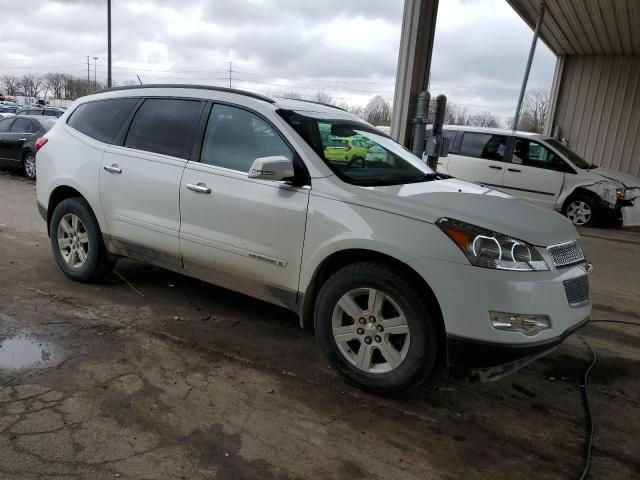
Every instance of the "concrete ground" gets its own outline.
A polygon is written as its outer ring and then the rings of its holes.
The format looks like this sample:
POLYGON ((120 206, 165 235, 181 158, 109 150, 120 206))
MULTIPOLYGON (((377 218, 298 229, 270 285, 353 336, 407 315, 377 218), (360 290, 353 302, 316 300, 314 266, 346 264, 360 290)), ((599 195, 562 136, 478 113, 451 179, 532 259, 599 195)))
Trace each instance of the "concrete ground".
MULTIPOLYGON (((0 479, 305 479, 543 479, 576 478, 582 469, 586 433, 580 386, 592 354, 578 335, 570 338, 554 352, 514 375, 488 385, 457 382, 439 376, 404 399, 388 399, 367 395, 345 384, 323 361, 311 332, 299 330, 296 317, 285 310, 176 274, 130 261, 120 261, 115 270, 145 296, 138 295, 115 274, 99 285, 76 284, 67 279, 55 265, 41 219, 36 212, 34 183, 0 170, 0 479)), ((592 322, 581 333, 599 355, 589 386, 596 429, 591 478, 623 479, 640 478, 640 327, 592 322)), ((608 230, 583 231, 583 248, 595 267, 592 277, 594 319, 619 319, 640 323, 640 234, 608 230)))

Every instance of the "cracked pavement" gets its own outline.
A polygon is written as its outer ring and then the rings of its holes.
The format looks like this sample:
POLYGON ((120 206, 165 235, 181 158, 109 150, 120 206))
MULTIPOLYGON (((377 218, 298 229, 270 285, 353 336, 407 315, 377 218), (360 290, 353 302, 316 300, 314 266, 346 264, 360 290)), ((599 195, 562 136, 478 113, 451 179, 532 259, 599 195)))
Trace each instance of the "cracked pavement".
MULTIPOLYGON (((284 310, 174 273, 128 260, 117 263, 116 271, 145 296, 136 293, 115 274, 98 285, 72 283, 60 272, 52 258, 44 225, 36 212, 34 184, 8 172, 0 172, 0 344, 26 342, 37 347, 38 357, 22 369, 0 367, 0 479, 265 479, 348 478, 449 479, 576 478, 582 467, 586 433, 579 385, 591 356, 579 337, 573 336, 551 354, 514 375, 486 385, 451 381, 441 374, 412 394, 394 399, 367 395, 346 385, 323 361, 311 332, 299 330, 296 316, 284 310)), ((640 328, 594 322, 581 332, 600 357, 591 377, 590 392, 596 429, 591 478, 623 479, 640 477, 640 328)), ((594 318, 615 318, 640 323, 640 235, 611 230, 583 237, 583 248, 595 266, 592 282, 594 318)))

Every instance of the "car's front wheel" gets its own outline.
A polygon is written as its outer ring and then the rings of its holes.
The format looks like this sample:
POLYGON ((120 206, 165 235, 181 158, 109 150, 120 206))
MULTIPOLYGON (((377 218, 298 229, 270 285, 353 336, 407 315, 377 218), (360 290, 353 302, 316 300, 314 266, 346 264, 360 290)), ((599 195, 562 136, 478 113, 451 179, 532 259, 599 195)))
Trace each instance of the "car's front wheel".
POLYGON ((572 223, 577 226, 592 226, 598 222, 600 212, 600 208, 596 201, 591 196, 585 195, 577 195, 568 201, 565 210, 565 214, 572 223))
POLYGON ((32 180, 36 180, 36 161, 35 157, 32 152, 28 152, 24 155, 23 162, 23 171, 26 177, 32 180))
POLYGON ((351 383, 366 391, 384 394, 401 392, 413 388, 425 380, 433 368, 438 352, 438 330, 433 318, 417 290, 403 276, 397 269, 379 263, 363 262, 345 266, 330 277, 323 286, 317 298, 315 313, 315 329, 317 339, 323 352, 332 365, 351 383))
POLYGON ((50 239, 54 256, 61 270, 71 279, 86 282, 98 280, 108 273, 114 265, 114 261, 109 258, 105 248, 99 226, 87 201, 82 198, 69 198, 59 203, 54 210, 50 224, 50 239))

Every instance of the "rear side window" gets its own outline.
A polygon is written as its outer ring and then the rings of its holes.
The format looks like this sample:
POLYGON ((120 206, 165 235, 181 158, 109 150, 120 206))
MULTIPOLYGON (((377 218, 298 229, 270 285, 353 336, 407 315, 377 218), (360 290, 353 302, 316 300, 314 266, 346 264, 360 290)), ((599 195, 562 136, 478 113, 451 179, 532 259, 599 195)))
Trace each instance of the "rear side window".
POLYGON ((104 143, 111 144, 134 106, 139 100, 135 98, 120 98, 114 99, 91 102, 80 105, 72 114, 68 121, 68 125, 86 135, 104 143))
POLYGON ((44 112, 44 116, 59 116, 59 112, 55 110, 45 110, 44 112))
POLYGON ((0 133, 3 133, 8 132, 14 119, 12 118, 8 118, 6 119, 0 120, 0 133))
POLYGON ((147 99, 138 110, 130 126, 124 146, 137 149, 186 159, 188 155, 188 146, 192 144, 195 131, 195 126, 202 108, 201 102, 196 100, 164 99, 147 99))
POLYGON ((491 160, 503 161, 506 148, 507 137, 502 135, 498 135, 464 132, 460 149, 460 154, 466 156, 491 160))
POLYGON ((11 128, 11 133, 28 133, 32 132, 32 126, 30 120, 23 118, 19 118, 21 119, 16 119, 11 128))

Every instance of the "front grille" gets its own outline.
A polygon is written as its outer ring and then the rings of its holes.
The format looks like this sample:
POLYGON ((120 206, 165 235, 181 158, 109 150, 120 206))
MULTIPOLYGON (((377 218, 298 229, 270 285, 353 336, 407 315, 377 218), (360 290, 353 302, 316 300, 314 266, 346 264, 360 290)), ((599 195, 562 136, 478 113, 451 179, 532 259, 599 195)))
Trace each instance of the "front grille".
POLYGON ((563 281, 567 298, 567 299, 571 307, 574 307, 582 305, 589 301, 589 284, 587 275, 586 275, 563 281))
POLYGON ((573 241, 549 247, 547 249, 553 260, 555 267, 564 267, 579 263, 585 260, 583 252, 578 242, 574 240, 573 241))

